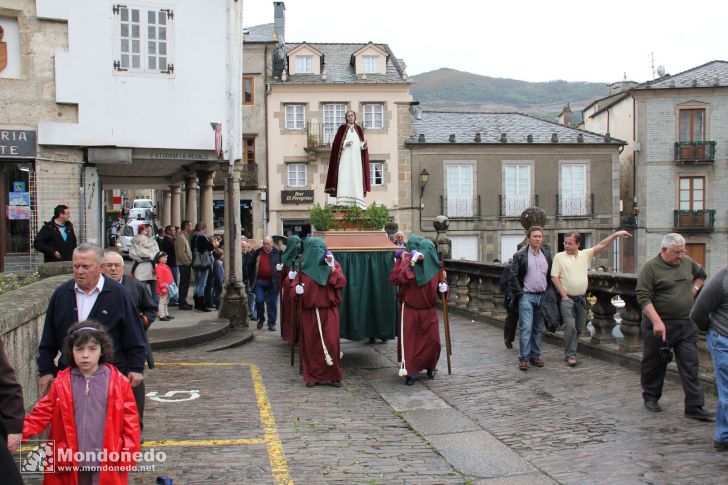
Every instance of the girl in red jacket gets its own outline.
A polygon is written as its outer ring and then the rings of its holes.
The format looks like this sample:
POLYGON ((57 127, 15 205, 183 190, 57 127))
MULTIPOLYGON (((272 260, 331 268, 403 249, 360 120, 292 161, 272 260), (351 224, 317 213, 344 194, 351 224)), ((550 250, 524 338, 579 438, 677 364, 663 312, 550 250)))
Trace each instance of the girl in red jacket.
POLYGON ((50 424, 49 440, 54 440, 53 472, 46 471, 43 485, 68 485, 77 484, 122 485, 128 483, 128 473, 134 466, 140 452, 140 432, 137 408, 129 381, 114 366, 106 363, 112 357, 113 347, 110 337, 96 322, 85 321, 75 324, 70 328, 63 347, 63 357, 70 367, 60 371, 52 383, 49 393, 39 401, 25 419, 23 434, 24 440, 41 432, 50 424))
POLYGON ((168 310, 168 305, 170 298, 169 288, 174 283, 174 279, 171 270, 167 264, 168 256, 165 252, 161 251, 157 253, 154 259, 156 271, 156 285, 157 294, 160 296, 158 308, 159 321, 169 321, 175 317, 170 316, 168 310))

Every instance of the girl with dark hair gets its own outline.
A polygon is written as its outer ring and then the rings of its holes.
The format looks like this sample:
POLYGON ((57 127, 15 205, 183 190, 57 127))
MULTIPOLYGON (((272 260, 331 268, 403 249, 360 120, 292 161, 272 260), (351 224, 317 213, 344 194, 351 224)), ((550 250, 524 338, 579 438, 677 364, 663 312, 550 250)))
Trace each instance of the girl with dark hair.
POLYGON ((168 256, 165 252, 161 251, 154 257, 157 278, 156 281, 156 291, 159 296, 158 313, 160 321, 168 321, 175 318, 169 315, 168 306, 170 299, 170 288, 174 283, 174 279, 171 270, 167 264, 168 256))
POLYGON ((113 345, 110 337, 98 323, 84 320, 70 327, 63 346, 63 354, 70 367, 60 371, 51 385, 50 392, 37 403, 31 413, 26 416, 23 433, 24 440, 41 432, 50 424, 49 440, 55 441, 54 458, 56 468, 55 472, 44 477, 44 484, 75 484, 86 485, 102 483, 117 484, 128 484, 128 470, 134 466, 140 450, 140 430, 137 408, 129 381, 114 366, 107 363, 112 357, 113 345))

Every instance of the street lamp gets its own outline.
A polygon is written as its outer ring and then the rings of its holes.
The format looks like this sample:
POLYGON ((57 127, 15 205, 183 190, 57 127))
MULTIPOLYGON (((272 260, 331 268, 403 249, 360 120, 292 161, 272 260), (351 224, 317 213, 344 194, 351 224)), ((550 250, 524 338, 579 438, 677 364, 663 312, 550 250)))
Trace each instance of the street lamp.
POLYGON ((419 175, 420 183, 420 197, 421 199, 424 193, 424 190, 429 180, 429 173, 423 168, 419 175))

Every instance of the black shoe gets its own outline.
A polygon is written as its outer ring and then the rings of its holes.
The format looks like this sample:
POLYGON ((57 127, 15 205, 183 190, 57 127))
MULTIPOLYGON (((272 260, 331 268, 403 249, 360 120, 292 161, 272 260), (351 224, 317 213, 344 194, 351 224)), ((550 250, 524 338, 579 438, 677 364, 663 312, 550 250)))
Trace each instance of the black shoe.
POLYGON ((168 316, 164 316, 159 318, 160 321, 169 321, 172 319, 168 316))
POLYGON ((186 303, 179 305, 179 309, 182 310, 186 311, 193 310, 193 306, 186 303))
POLYGON ((408 376, 406 376, 405 380, 405 384, 409 386, 413 385, 416 381, 416 379, 412 377, 408 376))
POLYGON ((259 330, 263 328, 264 322, 262 321, 258 321, 257 328, 259 330))
POLYGON ((373 338, 369 338, 368 343, 370 344, 374 344, 376 343, 376 339, 372 337, 373 338))
POLYGON ((658 402, 653 400, 645 400, 644 403, 645 407, 650 411, 655 412, 660 412, 663 410, 662 409, 658 402))
POLYGON ((307 388, 311 388, 316 386, 317 383, 315 382, 306 382, 305 384, 307 388))
POLYGON ((505 347, 508 349, 512 349, 513 347, 513 343, 506 340, 504 340, 505 347))
POLYGON ((342 383, 339 381, 333 381, 329 384, 333 387, 339 388, 342 387, 342 383))
POLYGON ((269 331, 273 332, 276 331, 276 327, 274 326, 268 326, 268 331, 269 331))
POLYGON ((174 319, 175 317, 171 315, 166 316, 170 319, 174 319))
POLYGON ((720 452, 724 452, 728 451, 728 442, 725 442, 713 441, 713 445, 716 450, 720 452))
POLYGON ((426 371, 429 379, 433 379, 436 373, 436 370, 434 369, 427 369, 426 371))
POLYGON ((702 421, 710 422, 714 421, 715 413, 704 410, 702 406, 694 407, 695 408, 686 409, 684 414, 686 418, 696 419, 702 421))

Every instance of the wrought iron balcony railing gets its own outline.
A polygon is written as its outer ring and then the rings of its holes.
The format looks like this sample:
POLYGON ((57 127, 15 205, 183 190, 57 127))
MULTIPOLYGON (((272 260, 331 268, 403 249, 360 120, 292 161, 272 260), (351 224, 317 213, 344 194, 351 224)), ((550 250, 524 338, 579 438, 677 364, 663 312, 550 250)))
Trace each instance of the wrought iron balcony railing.
POLYGON ((240 180, 240 184, 241 188, 258 188, 258 165, 255 163, 246 163, 241 166, 240 180))
POLYGON ((523 211, 529 207, 538 207, 539 201, 539 197, 536 193, 536 195, 519 196, 499 195, 499 217, 519 217, 523 211))
POLYGON ((680 162, 712 162, 715 157, 715 153, 716 141, 703 141, 701 142, 676 142, 675 144, 674 153, 675 161, 680 162))
POLYGON ((716 209, 705 209, 703 210, 674 210, 674 221, 673 226, 676 232, 713 232, 714 229, 716 209))
POLYGON ((480 195, 472 197, 446 196, 440 196, 441 204, 441 213, 446 215, 451 218, 469 218, 480 217, 481 213, 480 208, 480 195))
POLYGON ((307 123, 307 148, 330 148, 339 126, 339 124, 327 123, 322 124, 312 123, 307 123))
POLYGON ((556 194, 556 217, 574 217, 585 216, 594 217, 594 194, 593 194, 579 195, 564 195, 556 194))

